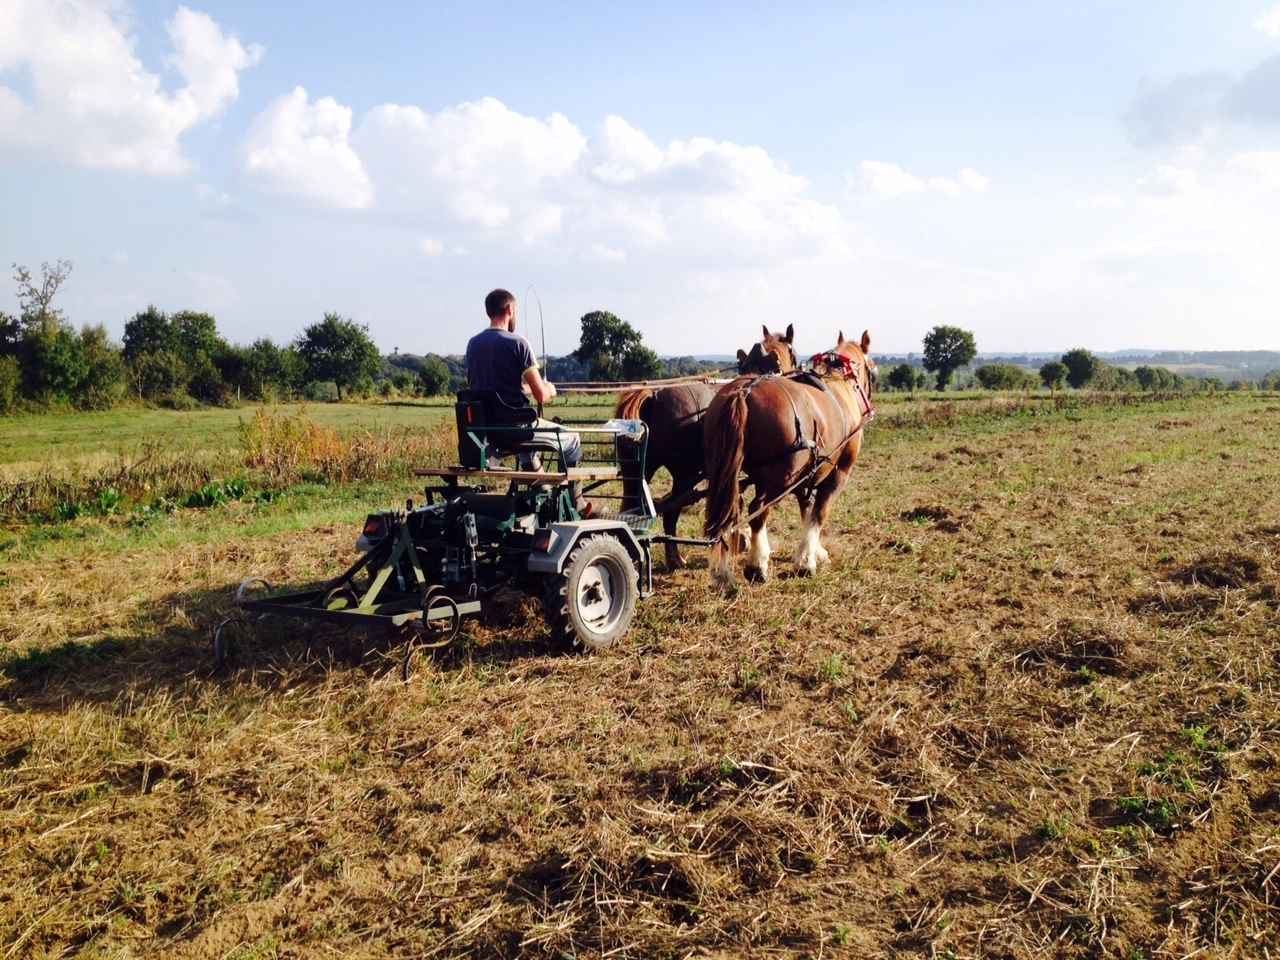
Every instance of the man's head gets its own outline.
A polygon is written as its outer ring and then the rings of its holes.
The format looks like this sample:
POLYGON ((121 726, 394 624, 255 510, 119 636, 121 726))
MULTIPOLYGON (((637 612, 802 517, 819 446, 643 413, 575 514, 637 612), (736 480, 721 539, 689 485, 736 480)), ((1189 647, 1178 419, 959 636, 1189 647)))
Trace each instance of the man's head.
POLYGON ((514 297, 509 291, 500 288, 492 291, 485 297, 485 310, 492 326, 498 326, 500 320, 509 332, 514 332, 516 325, 516 302, 514 297))

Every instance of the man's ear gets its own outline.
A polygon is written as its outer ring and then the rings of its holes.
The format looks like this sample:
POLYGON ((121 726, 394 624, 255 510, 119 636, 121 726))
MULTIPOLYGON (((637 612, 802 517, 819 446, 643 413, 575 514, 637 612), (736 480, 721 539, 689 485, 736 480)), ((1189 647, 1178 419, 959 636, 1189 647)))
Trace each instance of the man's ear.
POLYGON ((860 349, 864 355, 868 355, 871 343, 871 339, 869 335, 869 331, 864 330, 860 343, 860 349))
POLYGON ((793 343, 794 339, 794 332, 792 324, 788 324, 784 340, 789 344, 793 343))

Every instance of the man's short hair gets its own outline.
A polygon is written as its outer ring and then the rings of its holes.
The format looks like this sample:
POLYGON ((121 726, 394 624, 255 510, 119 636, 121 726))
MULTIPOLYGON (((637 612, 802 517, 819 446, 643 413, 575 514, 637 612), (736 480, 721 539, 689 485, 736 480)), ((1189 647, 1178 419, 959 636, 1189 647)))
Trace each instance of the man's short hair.
POLYGON ((491 319, 496 319, 504 313, 508 305, 516 299, 509 291, 500 288, 492 291, 485 297, 485 308, 487 316, 491 319))

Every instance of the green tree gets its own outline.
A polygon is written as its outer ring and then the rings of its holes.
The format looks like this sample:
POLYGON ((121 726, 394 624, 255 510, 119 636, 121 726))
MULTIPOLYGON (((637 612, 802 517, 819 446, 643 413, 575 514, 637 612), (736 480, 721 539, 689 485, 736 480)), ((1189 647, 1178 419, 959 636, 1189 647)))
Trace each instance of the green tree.
POLYGON ((294 394, 300 387, 304 378, 303 363, 294 347, 280 347, 268 338, 259 338, 245 352, 244 386, 250 396, 261 401, 294 394))
POLYGON ((185 392, 190 379, 186 366, 176 352, 166 349, 141 354, 127 366, 131 390, 141 399, 157 400, 171 397, 185 392))
POLYGON ((149 305, 146 309, 136 314, 125 323, 123 339, 124 355, 125 361, 131 364, 141 356, 168 350, 176 351, 176 346, 173 327, 167 315, 153 305, 149 305))
POLYGON ((173 342, 180 356, 191 366, 197 364, 202 354, 212 360, 226 347, 225 341, 218 335, 215 318, 206 313, 193 311, 180 311, 170 316, 169 321, 172 331, 173 342))
POLYGON ((86 325, 79 333, 80 349, 85 361, 85 374, 76 387, 73 399, 78 407, 97 410, 107 409, 120 400, 125 388, 125 369, 121 349, 111 341, 105 327, 101 325, 86 325))
POLYGON ((412 391, 414 384, 414 378, 406 372, 401 371, 394 374, 390 381, 398 393, 403 394, 407 394, 412 391))
POLYGON ((923 366, 936 375, 938 390, 945 390, 955 370, 965 366, 973 360, 977 352, 975 339, 972 333, 954 326, 940 325, 933 328, 923 339, 923 366))
POLYGON ((0 413, 7 413, 16 408, 21 382, 21 371, 17 358, 10 355, 0 356, 0 413))
POLYGON ((902 391, 914 391, 916 383, 916 374, 914 368, 908 364, 903 363, 895 366, 889 371, 886 381, 887 386, 891 389, 902 391))
POLYGON ((642 335, 620 318, 607 311, 593 311, 582 316, 580 344, 572 355, 588 368, 590 379, 601 381, 615 381, 629 378, 626 371, 629 355, 631 369, 642 369, 648 366, 648 356, 638 353, 643 348, 642 335))
POLYGON ((27 267, 13 263, 14 277, 21 314, 22 325, 26 331, 53 336, 63 324, 63 312, 53 307, 53 301, 61 287, 69 277, 72 269, 72 262, 59 259, 52 265, 47 262, 41 263, 41 276, 38 282, 27 267))
POLYGON ((654 351, 640 342, 630 347, 622 357, 621 371, 623 380, 642 380, 654 378, 660 375, 662 368, 661 362, 654 351))
POLYGON ((22 334, 22 326, 18 319, 0 310, 0 356, 9 357, 18 357, 21 348, 22 334))
POLYGON ((219 370, 209 355, 202 351, 197 353, 193 361, 187 363, 188 379, 186 390, 194 398, 204 403, 222 405, 228 402, 228 390, 219 370))
POLYGON ((1100 362, 1096 356, 1086 349, 1076 348, 1064 354, 1061 359, 1061 363, 1067 368, 1067 382, 1072 388, 1079 389, 1090 383, 1099 370, 1100 362))
POLYGON ((433 397, 447 392, 451 382, 451 374, 449 368, 440 357, 433 355, 427 355, 423 360, 418 376, 419 389, 424 396, 433 397))
POLYGON ((30 330, 24 338, 23 362, 26 394, 45 402, 71 401, 88 372, 87 363, 80 340, 76 333, 60 320, 54 320, 52 326, 46 327, 42 324, 30 330))
POLYGON ((1067 367, 1059 361, 1050 361, 1041 366, 1039 373, 1040 378, 1045 387, 1053 391, 1059 390, 1066 381, 1069 372, 1067 367))
POLYGON ((308 326, 296 342, 296 348, 304 363, 308 380, 333 382, 341 401, 343 386, 353 389, 367 381, 371 387, 373 376, 380 370, 381 360, 379 352, 369 335, 367 326, 342 317, 335 313, 327 313, 321 322, 308 326))

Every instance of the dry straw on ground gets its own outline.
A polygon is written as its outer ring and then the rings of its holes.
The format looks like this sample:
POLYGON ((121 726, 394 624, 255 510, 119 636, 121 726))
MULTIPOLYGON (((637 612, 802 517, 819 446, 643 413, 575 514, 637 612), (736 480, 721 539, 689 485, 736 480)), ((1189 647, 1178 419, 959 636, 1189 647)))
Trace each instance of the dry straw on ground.
POLYGON ((661 580, 621 650, 589 659, 551 654, 518 605, 400 683, 379 642, 361 649, 347 636, 289 625, 264 630, 229 676, 208 675, 207 634, 233 583, 250 571, 280 583, 320 576, 350 557, 354 515, 263 539, 238 535, 249 521, 238 505, 186 542, 116 553, 96 541, 6 565, 0 584, 0 640, 21 655, 4 668, 0 726, 0 957, 609 956, 1095 957, 1276 956, 1280 935, 1280 775, 1277 771, 1280 532, 1280 412, 1254 400, 1176 402, 997 418, 956 413, 952 424, 888 424, 872 435, 829 537, 833 563, 812 579, 795 578, 784 556, 798 534, 793 509, 781 510, 775 579, 725 598, 708 590, 703 561, 661 580))

